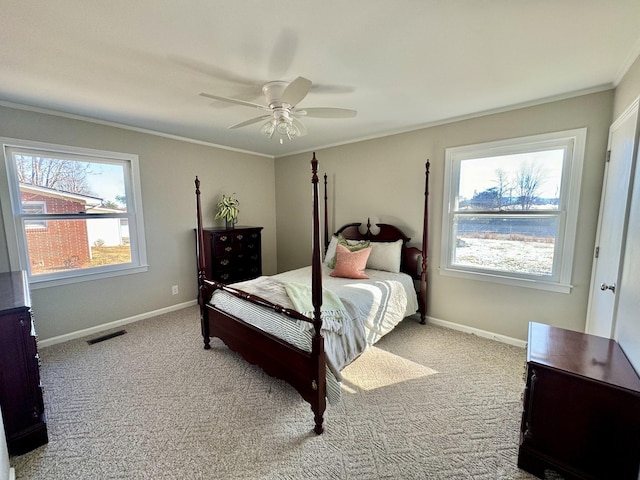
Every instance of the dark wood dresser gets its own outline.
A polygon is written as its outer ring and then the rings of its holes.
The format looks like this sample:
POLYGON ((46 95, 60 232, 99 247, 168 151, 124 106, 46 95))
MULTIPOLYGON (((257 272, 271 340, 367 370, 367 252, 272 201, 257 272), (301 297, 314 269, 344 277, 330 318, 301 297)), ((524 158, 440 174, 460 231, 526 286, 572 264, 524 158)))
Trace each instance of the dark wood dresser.
POLYGON ((225 283, 232 283, 252 279, 262 275, 261 242, 261 233, 262 227, 236 226, 235 228, 229 229, 223 227, 203 229, 205 254, 205 275, 210 279, 225 283))
POLYGON ((36 334, 31 313, 31 304, 27 280, 24 272, 0 273, 0 402, 9 452, 13 455, 23 454, 48 442, 41 383, 40 381, 36 334))
POLYGON ((526 378, 518 460, 519 467, 541 478, 545 469, 552 469, 563 475, 565 479, 595 479, 638 480, 640 461, 640 379, 617 342, 613 340, 532 322, 529 326, 526 378))

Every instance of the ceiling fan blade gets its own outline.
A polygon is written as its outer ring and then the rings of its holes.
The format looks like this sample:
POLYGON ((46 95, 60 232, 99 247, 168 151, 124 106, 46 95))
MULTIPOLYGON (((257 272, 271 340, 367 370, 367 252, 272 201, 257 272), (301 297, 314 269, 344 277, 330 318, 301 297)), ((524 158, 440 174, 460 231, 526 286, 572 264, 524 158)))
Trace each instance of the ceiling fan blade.
POLYGON ((237 99, 227 97, 223 97, 210 94, 206 93, 201 93, 198 95, 205 97, 221 101, 240 105, 270 111, 270 108, 264 105, 262 105, 237 99))
POLYGON ((293 125, 297 128, 298 132, 299 132, 297 136, 305 136, 307 133, 306 127, 304 125, 301 121, 293 117, 292 121, 293 125))
POLYGON ((340 94, 353 93, 356 89, 355 87, 346 85, 319 84, 318 84, 314 83, 311 90, 314 94, 340 94))
POLYGON ((298 77, 287 86, 283 92, 281 97, 282 102, 294 106, 304 99, 310 90, 312 85, 311 81, 303 77, 298 77))
POLYGON ((312 107, 310 108, 306 108, 293 112, 297 115, 300 115, 309 117, 322 118, 351 118, 357 116, 357 111, 348 109, 337 108, 327 107, 312 107))
POLYGON ((229 126, 228 129, 235 129, 250 125, 267 119, 271 117, 271 115, 265 115, 263 116, 257 117, 229 126))
POLYGON ((268 63, 268 73, 271 78, 281 78, 285 77, 294 60, 298 44, 298 37, 296 32, 291 28, 285 27, 280 32, 278 36, 268 63))
POLYGON ((175 63, 179 64, 187 69, 201 73, 205 75, 236 84, 240 84, 260 88, 265 82, 260 79, 252 79, 213 65, 190 58, 177 55, 169 55, 168 58, 175 63))

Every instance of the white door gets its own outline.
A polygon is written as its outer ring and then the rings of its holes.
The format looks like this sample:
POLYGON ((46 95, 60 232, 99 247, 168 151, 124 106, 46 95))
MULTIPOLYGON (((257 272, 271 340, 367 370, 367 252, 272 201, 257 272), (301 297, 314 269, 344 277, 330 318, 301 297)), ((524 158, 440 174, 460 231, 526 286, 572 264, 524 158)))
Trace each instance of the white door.
POLYGON ((601 200, 595 255, 592 273, 586 328, 587 333, 612 338, 615 327, 615 316, 617 303, 616 288, 619 282, 628 210, 628 204, 631 182, 631 174, 638 119, 638 100, 611 125, 609 137, 609 160, 606 167, 601 200))
POLYGON ((627 235, 625 241, 624 257, 619 288, 617 295, 618 299, 615 327, 615 338, 619 343, 627 357, 634 367, 636 372, 640 372, 640 244, 640 162, 636 152, 636 161, 627 228, 627 235))

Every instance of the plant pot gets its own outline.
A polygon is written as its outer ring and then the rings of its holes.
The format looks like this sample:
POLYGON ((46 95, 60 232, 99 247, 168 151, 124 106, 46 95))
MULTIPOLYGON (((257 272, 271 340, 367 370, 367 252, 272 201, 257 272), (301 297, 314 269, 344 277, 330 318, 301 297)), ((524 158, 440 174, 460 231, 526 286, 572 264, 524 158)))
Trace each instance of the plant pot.
POLYGON ((232 220, 225 220, 225 225, 227 229, 233 229, 235 224, 236 223, 232 220))

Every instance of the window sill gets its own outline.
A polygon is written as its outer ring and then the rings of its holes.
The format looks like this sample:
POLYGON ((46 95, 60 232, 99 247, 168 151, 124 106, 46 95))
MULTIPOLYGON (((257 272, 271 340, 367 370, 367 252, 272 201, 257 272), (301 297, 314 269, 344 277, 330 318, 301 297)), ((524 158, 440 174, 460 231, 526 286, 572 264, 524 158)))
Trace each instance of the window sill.
POLYGON ((148 271, 148 265, 127 267, 104 271, 94 272, 79 272, 75 275, 55 278, 48 278, 31 276, 29 280, 30 289, 39 289, 77 283, 81 283, 100 279, 132 274, 142 273, 148 271))
POLYGON ((545 282, 540 280, 517 278, 494 274, 467 271, 449 268, 438 268, 440 275, 469 279, 469 280, 482 281, 518 287, 529 288, 567 294, 571 293, 573 286, 569 284, 564 284, 556 282, 545 282))

